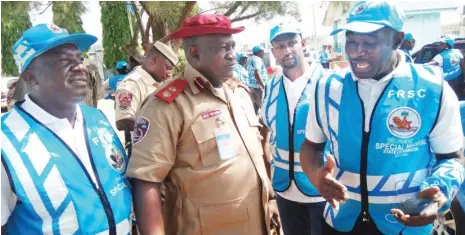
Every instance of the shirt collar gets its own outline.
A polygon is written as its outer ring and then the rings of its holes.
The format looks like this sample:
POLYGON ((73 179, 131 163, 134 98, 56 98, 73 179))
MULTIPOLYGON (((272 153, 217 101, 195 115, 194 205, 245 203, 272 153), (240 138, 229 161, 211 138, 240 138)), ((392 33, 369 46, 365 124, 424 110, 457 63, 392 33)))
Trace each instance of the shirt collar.
MULTIPOLYGON (((25 101, 21 104, 21 108, 23 109, 30 114, 40 122, 45 125, 57 122, 64 121, 69 122, 66 118, 62 119, 60 119, 50 114, 37 105, 34 101, 31 100, 28 94, 26 94, 25 97, 25 101)), ((82 121, 82 114, 79 105, 76 105, 76 122, 81 121, 82 121)))
POLYGON ((198 92, 203 89, 207 89, 214 90, 213 87, 209 81, 198 71, 194 68, 188 63, 187 62, 184 72, 184 77, 188 83, 191 90, 194 94, 200 93, 198 92))
MULTIPOLYGON (((210 82, 198 71, 194 68, 188 63, 187 62, 184 72, 184 78, 188 83, 190 88, 194 95, 198 93, 202 90, 205 89, 209 90, 216 96, 220 98, 226 102, 226 101, 222 95, 216 91, 210 82)), ((228 86, 233 90, 241 84, 241 82, 234 78, 230 78, 232 79, 229 79, 225 82, 222 84, 228 86)))
MULTIPOLYGON (((389 81, 393 76, 403 72, 403 69, 400 69, 405 67, 404 65, 406 64, 405 57, 406 56, 402 56, 401 52, 396 50, 395 52, 397 57, 398 57, 399 61, 395 69, 385 76, 383 78, 379 79, 380 82, 385 81, 389 81)), ((351 68, 349 64, 349 70, 352 76, 353 81, 357 81, 361 78, 356 77, 351 68)))
POLYGON ((137 66, 136 68, 137 72, 141 75, 141 80, 147 85, 151 86, 158 83, 146 70, 141 67, 143 66, 137 66))

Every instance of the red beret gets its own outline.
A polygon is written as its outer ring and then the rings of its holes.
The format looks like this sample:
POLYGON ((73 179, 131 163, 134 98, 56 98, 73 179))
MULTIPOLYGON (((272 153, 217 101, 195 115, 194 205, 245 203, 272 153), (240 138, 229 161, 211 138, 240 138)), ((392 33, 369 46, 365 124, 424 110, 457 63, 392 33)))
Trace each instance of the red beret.
POLYGON ((232 28, 231 23, 229 17, 223 15, 209 14, 204 14, 202 15, 197 15, 193 17, 189 18, 185 20, 182 27, 176 31, 172 33, 169 37, 172 39, 179 39, 193 36, 197 36, 211 34, 233 34, 238 33, 244 30, 244 27, 232 28))

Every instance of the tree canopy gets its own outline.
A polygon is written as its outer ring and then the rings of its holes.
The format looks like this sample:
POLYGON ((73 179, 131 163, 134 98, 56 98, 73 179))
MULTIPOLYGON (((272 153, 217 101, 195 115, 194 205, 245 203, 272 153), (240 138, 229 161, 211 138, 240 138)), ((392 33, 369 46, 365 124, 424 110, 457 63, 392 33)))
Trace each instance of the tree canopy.
POLYGON ((50 3, 52 4, 53 20, 54 24, 62 28, 65 28, 70 34, 75 33, 80 33, 85 32, 83 28, 83 24, 81 18, 82 14, 86 12, 87 10, 83 2, 79 1, 54 1, 50 3))
POLYGON ((101 9, 101 20, 103 32, 103 40, 102 40, 104 51, 104 56, 103 60, 106 67, 109 68, 113 67, 116 62, 120 60, 128 60, 128 53, 127 46, 131 41, 131 33, 130 24, 127 11, 126 3, 118 1, 108 1, 106 2, 99 2, 101 9))
POLYGON ((236 22, 253 18, 256 21, 269 20, 278 15, 281 16, 287 15, 292 16, 299 19, 300 15, 298 8, 298 3, 290 1, 217 1, 209 3, 215 8, 215 13, 220 14, 226 15, 230 18, 232 22, 236 22))
POLYGON ((18 76, 18 69, 15 64, 12 51, 12 48, 15 42, 21 37, 22 33, 30 27, 31 23, 29 17, 28 12, 30 8, 30 2, 21 2, 1 1, 1 41, 2 57, 1 61, 2 69, 2 74, 13 76, 18 76))

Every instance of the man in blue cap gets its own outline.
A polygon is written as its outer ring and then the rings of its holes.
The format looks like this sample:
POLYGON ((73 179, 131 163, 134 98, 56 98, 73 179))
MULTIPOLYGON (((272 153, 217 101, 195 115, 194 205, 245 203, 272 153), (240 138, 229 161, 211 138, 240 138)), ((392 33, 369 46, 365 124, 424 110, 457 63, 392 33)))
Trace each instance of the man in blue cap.
POLYGON ((247 71, 244 66, 247 62, 248 57, 246 54, 242 53, 237 53, 236 56, 237 63, 235 64, 233 69, 234 75, 239 80, 246 85, 247 85, 248 79, 248 75, 247 71))
POLYGON ((88 72, 83 63, 82 51, 88 49, 98 38, 87 34, 70 34, 53 24, 40 24, 25 31, 13 48, 13 54, 22 79, 27 83, 28 91, 24 101, 16 103, 12 111, 2 116, 1 125, 2 189, 1 193, 2 221, 2 233, 17 234, 128 234, 130 230, 131 194, 125 173, 128 159, 120 142, 110 123, 99 110, 79 104, 86 95, 87 88, 88 72))
POLYGON ((248 73, 248 81, 247 85, 249 86, 252 100, 254 102, 254 106, 256 113, 257 113, 261 106, 262 92, 263 89, 268 77, 265 64, 263 62, 264 52, 264 48, 261 46, 256 46, 252 48, 253 55, 249 58, 246 66, 248 73))
POLYGON ((358 2, 350 11, 347 24, 333 31, 332 35, 345 30, 346 38, 345 50, 351 68, 339 74, 334 73, 319 80, 312 95, 313 99, 308 117, 306 140, 302 146, 300 158, 303 169, 312 183, 328 202, 323 215, 326 221, 322 234, 402 234, 407 235, 430 234, 433 222, 439 213, 446 211, 464 179, 465 171, 463 166, 462 135, 458 100, 449 85, 443 82, 441 71, 436 67, 406 63, 403 55, 398 49, 403 39, 403 14, 394 4, 383 1, 358 2), (419 206, 409 210, 402 204, 407 200, 419 201, 419 197, 431 202, 431 207, 423 212, 419 206), (325 164, 322 154, 327 139, 329 143, 329 153, 325 164))
POLYGON ((277 202, 284 233, 292 235, 322 234, 322 224, 324 223, 322 215, 325 202, 316 189, 310 182, 302 169, 299 154, 301 145, 305 139, 305 133, 308 111, 313 108, 310 104, 308 94, 322 74, 323 69, 320 63, 307 64, 304 59, 305 42, 302 38, 300 30, 290 26, 279 25, 270 30, 270 38, 273 54, 282 69, 275 74, 265 86, 261 117, 266 127, 265 130, 269 130, 270 136, 266 138, 272 150, 264 149, 265 154, 271 153, 272 157, 266 155, 267 162, 271 157, 271 179, 273 188, 277 195, 277 202))
POLYGON ((128 63, 125 61, 118 61, 116 64, 116 69, 118 73, 118 74, 111 77, 107 80, 104 83, 104 89, 108 91, 111 98, 114 99, 114 98, 113 94, 116 92, 118 84, 123 80, 130 71, 128 63))
POLYGON ((323 45, 322 48, 322 49, 319 54, 320 59, 320 63, 325 69, 329 69, 329 64, 330 60, 328 51, 327 50, 327 45, 323 45))
POLYGON ((405 35, 402 43, 400 49, 405 55, 405 59, 407 63, 413 63, 413 59, 410 53, 410 52, 415 46, 415 44, 416 42, 411 33, 406 33, 405 35))
POLYGON ((444 76, 444 80, 447 81, 452 88, 460 98, 464 95, 462 91, 465 78, 465 63, 464 58, 461 52, 457 49, 453 49, 454 45, 454 39, 449 37, 443 37, 440 42, 439 45, 441 52, 432 59, 433 60, 427 64, 443 67, 442 68, 444 76))

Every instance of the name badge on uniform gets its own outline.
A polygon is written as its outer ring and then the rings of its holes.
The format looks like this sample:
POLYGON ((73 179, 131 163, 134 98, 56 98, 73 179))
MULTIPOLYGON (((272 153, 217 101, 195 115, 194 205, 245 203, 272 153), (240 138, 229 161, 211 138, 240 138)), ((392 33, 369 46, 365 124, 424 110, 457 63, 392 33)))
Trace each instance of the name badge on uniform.
POLYGON ((237 155, 236 151, 236 147, 232 138, 231 131, 230 133, 229 129, 226 124, 225 119, 223 115, 219 115, 216 119, 216 126, 215 135, 218 151, 219 156, 221 160, 226 160, 234 157, 237 155))

